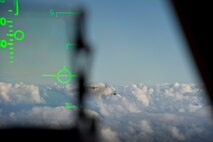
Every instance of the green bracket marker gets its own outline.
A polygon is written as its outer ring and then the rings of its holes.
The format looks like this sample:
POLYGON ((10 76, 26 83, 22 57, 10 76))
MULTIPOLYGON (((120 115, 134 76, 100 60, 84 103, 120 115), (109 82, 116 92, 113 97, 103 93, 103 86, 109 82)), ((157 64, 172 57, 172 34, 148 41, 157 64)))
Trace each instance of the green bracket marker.
POLYGON ((75 106, 70 106, 68 102, 66 102, 66 108, 69 109, 74 109, 78 107, 75 106))
POLYGON ((14 4, 15 10, 16 11, 14 15, 17 16, 19 15, 19 1, 18 0, 14 0, 14 4))
POLYGON ((58 15, 73 15, 80 14, 80 12, 55 12, 54 9, 50 9, 50 14, 51 16, 55 16, 58 17, 58 15))
MULTIPOLYGON (((18 0, 14 0, 14 4, 15 14, 13 15, 18 16, 19 16, 19 1, 18 0)), ((8 12, 11 13, 14 11, 10 9, 9 8, 8 12)))
POLYGON ((54 9, 50 9, 50 15, 53 16, 55 15, 55 13, 54 9))
POLYGON ((76 74, 72 74, 70 70, 69 71, 65 65, 64 67, 55 74, 46 75, 42 75, 42 76, 49 77, 53 77, 57 78, 58 82, 60 82, 60 83, 65 85, 66 84, 70 83, 73 77, 77 77, 77 75, 76 74), (66 81, 65 79, 62 79, 62 77, 66 77, 66 81))
POLYGON ((66 43, 66 47, 68 50, 69 46, 73 47, 78 45, 79 44, 70 43, 66 43))

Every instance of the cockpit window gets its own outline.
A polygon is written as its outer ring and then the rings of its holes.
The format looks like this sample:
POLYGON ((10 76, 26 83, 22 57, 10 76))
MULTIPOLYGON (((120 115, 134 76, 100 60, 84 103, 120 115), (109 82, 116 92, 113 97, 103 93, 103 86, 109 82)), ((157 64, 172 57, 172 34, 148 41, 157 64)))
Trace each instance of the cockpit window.
POLYGON ((130 141, 134 142, 141 141, 213 141, 213 124, 210 115, 210 105, 202 82, 199 77, 196 67, 187 48, 187 45, 173 9, 167 0, 138 0, 134 1, 124 0, 120 1, 108 0, 103 1, 95 0, 75 0, 71 1, 45 0, 30 1, 20 0, 0 0, 0 119, 0 128, 21 127, 43 127, 53 129, 64 129, 73 126, 78 107, 76 91, 79 85, 74 80, 79 77, 75 67, 70 65, 72 49, 79 47, 73 42, 76 35, 75 30, 75 18, 79 13, 77 6, 84 5, 87 11, 87 22, 85 36, 94 50, 94 59, 89 81, 87 85, 88 91, 86 105, 86 111, 89 115, 98 118, 100 125, 98 129, 102 138, 107 141, 130 141))

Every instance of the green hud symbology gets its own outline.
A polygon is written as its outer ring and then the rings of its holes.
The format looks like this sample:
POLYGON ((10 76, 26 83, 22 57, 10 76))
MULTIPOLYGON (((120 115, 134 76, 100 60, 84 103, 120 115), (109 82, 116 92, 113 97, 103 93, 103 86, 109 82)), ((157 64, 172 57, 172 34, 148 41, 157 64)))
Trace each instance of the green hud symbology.
POLYGON ((73 78, 78 76, 76 74, 72 74, 70 70, 69 71, 65 65, 64 67, 55 74, 47 74, 42 76, 48 77, 52 77, 56 78, 58 82, 65 85, 66 84, 70 83, 72 81, 72 77, 73 78))
POLYGON ((75 47, 79 44, 71 43, 66 43, 66 48, 69 49, 69 47, 75 47))
MULTIPOLYGON (((59 70, 57 74, 46 75, 42 75, 48 77, 53 77, 57 78, 58 82, 62 84, 66 84, 70 83, 73 77, 76 77, 76 75, 71 73, 71 71, 69 71, 66 67, 65 65, 61 70, 59 70), (62 79, 63 78, 65 79, 62 79)), ((53 16, 58 17, 60 15, 73 15, 80 14, 80 12, 57 12, 53 9, 50 9, 50 16, 53 16)), ((69 49, 69 47, 74 47, 78 45, 74 43, 66 43, 66 49, 69 49)), ((66 108, 69 109, 73 109, 77 107, 75 106, 70 106, 68 102, 66 102, 66 108)))
MULTIPOLYGON (((56 44, 45 42, 56 38, 54 34, 57 33, 56 36, 59 36, 58 31, 60 28, 54 30, 54 25, 60 24, 66 20, 62 19, 71 15, 77 15, 81 13, 79 12, 62 10, 60 7, 56 6, 55 9, 47 6, 44 10, 42 10, 33 5, 24 6, 24 0, 0 0, 0 45, 1 59, 0 63, 9 61, 8 64, 15 64, 8 67, 12 68, 19 67, 19 63, 23 66, 32 63, 33 56, 37 63, 40 59, 36 60, 48 51, 51 45, 59 47, 57 46, 63 46, 56 49, 59 50, 59 53, 65 53, 61 50, 67 51, 67 49, 77 47, 78 45, 74 43, 70 43, 67 39, 63 41, 63 32, 60 33, 62 36, 56 44), (40 27, 45 25, 51 21, 51 25, 46 29, 40 27), (42 33, 45 35, 49 33, 47 37, 43 36, 37 36, 42 33), (22 52, 27 53, 26 57, 22 52), (58 7, 60 10, 57 10, 58 7), (31 6, 33 6, 31 10, 31 6)), ((45 79, 49 77, 56 79, 58 83, 64 85, 68 84, 72 82, 73 78, 78 76, 70 71, 67 66, 63 66, 62 68, 55 72, 47 72, 41 68, 42 73, 39 72, 36 76, 37 77, 42 75, 45 79)), ((76 106, 72 106, 66 101, 66 108, 71 109, 76 108, 76 106)), ((51 61, 55 59, 57 58, 52 58, 52 54, 49 56, 51 61)), ((23 72, 22 70, 18 72, 23 72)), ((31 75, 28 71, 27 73, 31 75)), ((22 79, 22 75, 20 78, 22 79)), ((13 76, 16 77, 16 75, 13 76)))
POLYGON ((73 15, 80 14, 80 12, 57 12, 53 9, 50 9, 50 15, 53 16, 58 17, 60 15, 73 15))
MULTIPOLYGON (((14 30, 14 28, 13 24, 16 22, 11 19, 8 19, 0 13, 0 29, 1 27, 5 27, 7 28, 7 32, 4 39, 0 39, 0 48, 3 49, 9 49, 9 60, 12 65, 14 62, 14 44, 15 44, 14 41, 22 41, 25 37, 25 32, 22 30, 14 30)), ((19 2, 18 0, 14 0, 14 5, 13 9, 8 9, 7 11, 9 16, 19 16, 19 2)), ((0 7, 4 5, 8 1, 4 0, 0 0, 0 7)))
POLYGON ((67 109, 74 109, 78 107, 74 106, 70 106, 68 102, 66 102, 66 105, 65 105, 67 109))

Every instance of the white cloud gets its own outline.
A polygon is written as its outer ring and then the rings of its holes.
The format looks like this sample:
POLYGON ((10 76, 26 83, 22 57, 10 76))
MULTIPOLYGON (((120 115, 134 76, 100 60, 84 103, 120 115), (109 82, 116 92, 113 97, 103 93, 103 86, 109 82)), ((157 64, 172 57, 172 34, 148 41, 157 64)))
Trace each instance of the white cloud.
POLYGON ((105 142, 119 142, 118 138, 117 133, 112 130, 109 128, 104 128, 101 130, 101 134, 104 139, 105 140, 107 141, 105 142))
POLYGON ((190 136, 194 137, 193 136, 202 134, 204 131, 204 129, 197 126, 198 125, 193 124, 191 128, 188 129, 187 134, 188 138, 190 136))
POLYGON ((0 116, 2 122, 3 120, 4 127, 19 126, 21 126, 26 127, 24 126, 30 127, 28 126, 35 127, 44 127, 58 129, 69 127, 70 127, 71 124, 73 124, 75 117, 74 118, 75 114, 74 111, 71 110, 64 107, 65 106, 53 107, 49 107, 46 106, 42 107, 33 107, 32 109, 28 110, 24 110, 17 112, 11 112, 7 115, 5 115, 2 117, 0 116))
MULTIPOLYGON (((45 121, 45 120, 49 122, 50 123, 59 122, 63 122, 69 120, 70 120, 70 110, 66 108, 61 106, 62 107, 53 107, 55 108, 49 107, 33 107, 32 110, 31 110, 27 112, 26 113, 29 118, 39 119, 43 121, 45 121)), ((40 122, 36 120, 39 124, 40 122)))
POLYGON ((189 93, 193 92, 192 86, 189 84, 181 84, 180 86, 181 90, 185 93, 189 93))
POLYGON ((99 116, 100 115, 96 112, 92 110, 86 109, 85 112, 88 116, 95 118, 98 118, 99 116))
MULTIPOLYGON (((156 141, 155 135, 159 141, 193 141, 194 135, 201 140, 211 134, 211 126, 208 104, 203 101, 205 96, 196 88, 193 85, 177 83, 171 84, 163 84, 150 86, 142 84, 137 84, 122 86, 116 89, 112 86, 107 85, 103 83, 99 83, 94 85, 96 89, 92 89, 90 93, 94 96, 98 96, 102 99, 94 99, 97 97, 88 97, 93 99, 85 101, 88 103, 86 112, 89 116, 101 118, 101 127, 100 131, 104 138, 109 141, 156 141), (115 90, 122 94, 114 95, 109 94, 115 90)), ((71 99, 70 103, 75 103, 76 95, 70 95, 74 86, 61 86, 57 85, 51 86, 45 86, 39 89, 36 85, 14 84, 0 83, 0 105, 4 106, 0 110, 0 127, 7 126, 5 123, 13 125, 14 123, 17 124, 29 126, 39 126, 55 128, 65 128, 69 123, 73 122, 75 110, 66 109, 63 105, 68 97, 68 95, 71 99), (15 109, 19 104, 29 102, 38 104, 43 102, 42 96, 45 97, 45 106, 35 107, 27 108, 15 109), (54 106, 59 102, 59 107, 50 107, 52 101, 57 103, 54 106), (15 104, 6 106, 5 102, 11 103, 15 104), (24 94, 19 96, 15 94, 24 94)))
POLYGON ((23 120, 19 122, 15 121, 11 121, 18 125, 22 125, 26 126, 30 125, 31 126, 36 126, 45 127, 54 128, 58 129, 67 127, 74 122, 75 115, 74 115, 73 111, 62 106, 56 107, 48 107, 44 106, 46 107, 34 107, 30 110, 26 111, 24 111, 15 114, 13 113, 9 115, 13 117, 13 120, 20 120, 20 119, 23 120), (15 116, 15 119, 14 118, 15 116))
POLYGON ((171 123, 179 124, 184 121, 184 118, 181 116, 176 115, 176 114, 169 113, 165 113, 161 115, 163 116, 160 117, 160 120, 170 123, 171 123))
POLYGON ((139 125, 140 125, 142 131, 148 133, 152 133, 153 131, 148 121, 144 120, 141 120, 139 125))
POLYGON ((12 86, 12 84, 10 84, 2 83, 1 81, 0 86, 0 99, 7 102, 10 101, 10 96, 8 95, 9 91, 12 86))
POLYGON ((186 111, 185 110, 184 108, 180 108, 178 111, 182 113, 186 111))
POLYGON ((140 86, 140 88, 139 88, 135 85, 134 85, 132 90, 132 94, 140 101, 145 105, 143 106, 147 106, 145 107, 149 106, 149 103, 150 101, 147 95, 151 94, 150 93, 150 92, 147 86, 140 86))
POLYGON ((110 112, 114 111, 110 108, 112 107, 102 103, 99 103, 99 106, 98 106, 101 114, 105 116, 109 116, 112 114, 110 112))
POLYGON ((169 90, 165 90, 165 96, 171 96, 171 97, 175 95, 169 90))
POLYGON ((15 116, 16 115, 15 112, 11 112, 9 115, 9 117, 13 119, 15 116))
POLYGON ((185 136, 179 131, 180 130, 175 127, 172 127, 171 130, 172 136, 176 139, 182 141, 186 140, 185 139, 185 136))
POLYGON ((178 93, 176 93, 175 96, 177 100, 183 100, 183 98, 184 98, 182 94, 178 93))
POLYGON ((140 111, 136 106, 131 104, 130 102, 127 107, 127 110, 131 113, 139 113, 140 111))
POLYGON ((141 110, 137 107, 136 106, 133 102, 131 102, 127 99, 126 98, 122 98, 121 103, 124 107, 123 110, 125 107, 127 111, 131 113, 139 113, 140 111, 141 110))
POLYGON ((37 86, 33 85, 27 85, 22 83, 18 84, 9 84, 0 82, 0 102, 19 103, 37 103, 35 104, 43 103, 46 101, 40 96, 39 89, 37 86))

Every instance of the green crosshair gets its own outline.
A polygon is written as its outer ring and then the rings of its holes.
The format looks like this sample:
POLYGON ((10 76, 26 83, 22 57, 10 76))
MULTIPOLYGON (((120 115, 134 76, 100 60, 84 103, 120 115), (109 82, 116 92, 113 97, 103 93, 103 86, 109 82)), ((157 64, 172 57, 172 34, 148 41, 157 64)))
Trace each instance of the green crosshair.
POLYGON ((49 77, 55 77, 58 81, 58 82, 62 84, 66 84, 70 83, 73 77, 77 77, 77 75, 76 74, 72 74, 70 70, 68 70, 66 66, 62 66, 64 67, 55 74, 42 75, 42 76, 49 77))

